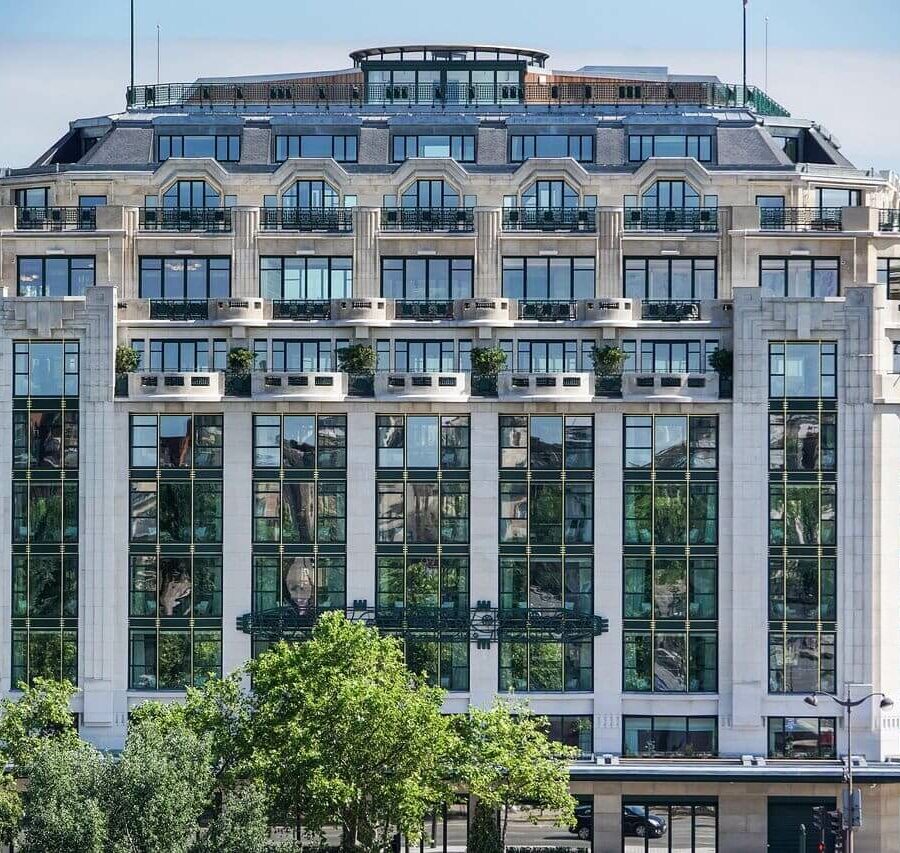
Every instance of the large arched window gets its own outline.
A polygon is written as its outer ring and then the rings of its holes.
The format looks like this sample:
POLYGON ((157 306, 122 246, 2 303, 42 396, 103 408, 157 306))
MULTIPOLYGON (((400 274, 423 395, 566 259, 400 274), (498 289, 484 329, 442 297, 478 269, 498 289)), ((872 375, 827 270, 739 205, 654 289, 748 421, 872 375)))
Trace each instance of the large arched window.
POLYGON ((572 188, 563 180, 538 180, 529 187, 522 195, 522 203, 523 207, 541 210, 573 209, 579 207, 579 197, 577 191, 572 188))
POLYGON ((420 179, 411 184, 403 193, 401 197, 401 207, 406 208, 454 208, 459 207, 460 203, 459 193, 442 179, 420 179))
POLYGON ((164 209, 191 209, 216 208, 221 207, 221 194, 204 180, 178 180, 164 193, 162 199, 164 209))
POLYGON ((700 207, 700 197, 697 191, 683 180, 659 180, 642 195, 642 208, 647 209, 696 209, 700 207))
POLYGON ((339 207, 339 192, 324 180, 299 180, 282 195, 282 206, 286 208, 311 209, 335 208, 339 207))

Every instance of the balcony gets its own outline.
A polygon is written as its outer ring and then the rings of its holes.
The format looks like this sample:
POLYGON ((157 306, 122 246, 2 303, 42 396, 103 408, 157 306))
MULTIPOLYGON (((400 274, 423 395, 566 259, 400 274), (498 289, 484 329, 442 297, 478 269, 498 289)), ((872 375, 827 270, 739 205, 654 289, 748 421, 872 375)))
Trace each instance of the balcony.
POLYGON ((343 323, 364 325, 387 322, 387 300, 383 298, 361 298, 359 299, 350 299, 334 300, 331 307, 332 319, 343 323))
POLYGON ((759 209, 759 226, 761 231, 820 232, 840 232, 842 228, 842 208, 798 207, 768 208, 764 207, 759 209))
POLYGON ((474 212, 472 208, 458 207, 427 208, 411 207, 386 207, 381 209, 381 230, 392 232, 425 232, 474 233, 474 212))
POLYGON ((512 207, 503 209, 503 218, 502 227, 504 231, 527 231, 577 233, 596 233, 596 208, 552 208, 512 207))
POLYGON ((433 321, 454 319, 454 304, 452 300, 395 300, 394 305, 394 315, 397 320, 433 321))
POLYGON ((900 232, 900 209, 879 209, 878 231, 882 232, 900 232))
POLYGON ((608 300, 588 299, 581 302, 579 308, 579 320, 589 324, 607 324, 614 325, 629 322, 633 319, 633 304, 630 299, 608 300))
POLYGON ((272 208, 260 208, 260 227, 262 231, 286 231, 340 233, 352 233, 352 209, 333 207, 309 208, 298 208, 294 207, 272 208))
POLYGON ((205 321, 209 319, 209 308, 207 300, 173 300, 151 299, 149 303, 149 319, 154 320, 181 321, 205 321))
POLYGON ((696 321, 701 319, 701 303, 697 301, 641 300, 641 320, 664 322, 696 321))
POLYGON ((376 399, 382 400, 401 399, 407 401, 426 401, 430 400, 449 401, 465 401, 470 395, 469 373, 449 372, 422 373, 414 372, 384 372, 375 374, 374 390, 376 399))
POLYGON ((16 229, 30 231, 51 231, 55 232, 70 231, 96 231, 96 207, 17 207, 16 212, 16 229))
POLYGON ((519 300, 518 305, 518 319, 542 322, 559 322, 575 320, 577 312, 577 301, 527 300, 519 300))
POLYGON ((127 394, 130 399, 150 398, 163 400, 220 400, 224 393, 224 372, 136 372, 127 375, 127 394))
POLYGON ((688 209, 682 208, 645 208, 631 207, 624 210, 624 231, 652 231, 706 233, 715 233, 718 229, 718 209, 714 207, 688 209))
POLYGON ((561 373, 539 373, 508 372, 499 374, 497 387, 500 400, 521 400, 550 401, 557 400, 590 402, 594 393, 594 374, 585 372, 561 373))
POLYGON ((330 320, 332 313, 332 304, 330 300, 274 300, 272 304, 272 320, 310 321, 317 320, 330 320))
POLYGON ((316 401, 341 401, 347 394, 347 375, 339 372, 318 372, 302 373, 258 371, 252 374, 251 387, 252 398, 281 398, 302 399, 316 401))
POLYGON ((221 323, 242 324, 248 322, 262 322, 265 316, 264 305, 264 300, 259 298, 250 298, 248 299, 230 299, 210 300, 210 316, 217 322, 221 323))
POLYGON ((510 319, 510 307, 512 300, 504 298, 480 298, 474 299, 458 300, 456 304, 456 319, 462 322, 473 325, 492 325, 498 323, 507 323, 510 319))
POLYGON ((622 378, 622 397, 626 400, 644 400, 648 398, 659 401, 715 401, 720 399, 720 385, 718 373, 713 372, 703 373, 625 373, 622 378))
POLYGON ((144 231, 188 233, 227 233, 232 231, 232 210, 228 208, 155 208, 141 207, 139 211, 139 230, 144 231))

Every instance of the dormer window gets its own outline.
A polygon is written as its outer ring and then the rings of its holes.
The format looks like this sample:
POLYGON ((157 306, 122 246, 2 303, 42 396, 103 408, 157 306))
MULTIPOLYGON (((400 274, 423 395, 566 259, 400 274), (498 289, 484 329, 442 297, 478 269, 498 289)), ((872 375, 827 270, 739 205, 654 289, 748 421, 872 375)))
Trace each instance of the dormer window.
POLYGON ((410 158, 451 158, 459 162, 475 162, 475 135, 400 135, 393 136, 392 145, 392 161, 398 163, 410 158))
POLYGON ((575 208, 579 206, 579 194, 563 180, 539 180, 532 184, 522 195, 522 203, 524 207, 545 210, 575 208))
POLYGON ((340 197, 338 191, 327 182, 323 180, 299 180, 288 190, 282 196, 282 203, 283 207, 307 209, 335 208, 339 206, 340 197))
POLYGON ((563 158, 570 157, 579 162, 594 162, 594 138, 592 134, 567 135, 563 134, 536 134, 534 135, 511 135, 510 140, 510 162, 519 163, 531 158, 563 158))
POLYGON ((678 180, 662 180, 654 183, 650 189, 642 195, 642 208, 647 209, 695 209, 700 207, 700 194, 684 181, 678 180))
POLYGON ((162 162, 170 158, 208 158, 223 162, 236 162, 240 160, 240 146, 241 138, 239 134, 229 135, 180 135, 162 134, 157 136, 157 147, 158 161, 162 162))
POLYGON ((405 208, 454 208, 459 207, 460 203, 459 193, 442 179, 430 180, 422 179, 411 184, 403 193, 401 197, 401 206, 405 208))
POLYGON ((221 194, 205 181, 201 180, 178 180, 162 195, 163 207, 167 209, 196 209, 221 207, 221 194))
POLYGON ((628 137, 629 162, 641 162, 654 157, 691 157, 701 162, 712 162, 712 135, 676 134, 635 134, 628 137))

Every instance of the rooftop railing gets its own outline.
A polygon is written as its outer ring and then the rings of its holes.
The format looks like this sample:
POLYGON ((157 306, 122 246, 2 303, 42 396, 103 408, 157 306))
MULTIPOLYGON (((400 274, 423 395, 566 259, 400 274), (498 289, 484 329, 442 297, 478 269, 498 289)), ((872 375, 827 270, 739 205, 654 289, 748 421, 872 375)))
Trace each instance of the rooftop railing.
POLYGON ((232 228, 232 210, 228 208, 153 208, 141 207, 139 211, 139 229, 146 231, 197 232, 230 232, 232 228))
POLYGON ((561 208, 510 207, 503 209, 503 219, 502 226, 504 231, 537 231, 594 233, 596 229, 596 207, 561 208))
POLYGON ((91 231, 96 230, 96 207, 18 207, 16 211, 16 230, 61 231, 78 230, 91 231))
POLYGON ((649 208, 631 207, 624 210, 624 231, 659 231, 716 232, 718 228, 718 209, 713 207, 688 209, 682 208, 649 208))
POLYGON ((352 209, 333 207, 307 208, 287 207, 274 208, 262 207, 260 211, 260 228, 265 231, 276 231, 281 230, 307 232, 352 232, 352 209))
POLYGON ((383 207, 381 213, 381 228, 385 231, 430 232, 444 231, 458 233, 474 232, 474 212, 472 208, 460 207, 423 208, 419 207, 383 207))
POLYGON ((364 83, 361 73, 358 82, 327 83, 293 80, 263 82, 142 84, 126 90, 126 102, 129 109, 195 106, 201 107, 258 105, 273 106, 325 106, 332 103, 361 107, 365 104, 394 105, 426 104, 430 106, 476 106, 482 104, 525 104, 593 106, 598 105, 693 105, 722 108, 745 108, 759 115, 788 117, 788 111, 759 88, 700 81, 649 81, 527 82, 522 85, 511 83, 452 83, 406 84, 364 83))
POLYGON ((760 230, 767 231, 842 231, 842 209, 826 207, 763 207, 759 209, 760 223, 760 230))

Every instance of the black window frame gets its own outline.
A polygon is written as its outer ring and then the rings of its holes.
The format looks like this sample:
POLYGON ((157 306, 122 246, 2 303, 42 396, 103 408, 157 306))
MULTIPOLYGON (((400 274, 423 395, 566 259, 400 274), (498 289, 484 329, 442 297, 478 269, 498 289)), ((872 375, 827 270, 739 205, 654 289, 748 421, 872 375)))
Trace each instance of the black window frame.
POLYGON ((213 153, 211 158, 221 162, 239 162, 241 158, 242 134, 239 130, 237 134, 185 134, 157 133, 155 148, 157 162, 164 162, 169 159, 179 159, 184 158, 184 138, 194 139, 205 138, 212 139, 213 153), (173 146, 177 148, 182 153, 172 153, 173 146), (219 155, 224 152, 224 156, 219 155))
POLYGON ((318 158, 322 155, 303 154, 303 140, 307 138, 331 138, 331 159, 341 163, 358 163, 359 137, 357 133, 339 134, 293 134, 273 133, 273 163, 283 163, 290 159, 318 158), (280 156, 279 149, 283 145, 286 149, 284 157, 280 156), (352 148, 352 155, 348 155, 347 148, 349 143, 352 148))
MULTIPOLYGON (((90 284, 85 285, 84 291, 89 287, 96 285, 96 255, 45 255, 41 256, 19 255, 16 257, 17 269, 17 296, 33 298, 60 298, 64 296, 85 296, 86 292, 72 292, 73 268, 73 262, 91 263, 92 280, 90 284), (66 261, 67 292, 63 294, 47 294, 47 264, 60 261, 66 261), (22 280, 22 266, 23 262, 29 263, 38 262, 41 266, 42 293, 38 294, 29 294, 23 293, 22 280)), ((87 267, 78 271, 88 271, 87 267)))
POLYGON ((232 259, 230 255, 187 256, 183 255, 166 256, 162 255, 140 255, 139 260, 139 298, 179 301, 186 301, 230 298, 232 287, 232 259), (188 262, 203 262, 205 266, 205 295, 189 296, 187 291, 188 283, 188 262), (166 265, 176 263, 181 264, 181 296, 165 296, 166 265), (213 261, 224 265, 216 270, 221 272, 227 262, 228 284, 228 294, 210 293, 210 286, 213 261), (145 275, 154 271, 144 265, 152 263, 159 263, 159 275, 160 293, 156 296, 145 295, 145 275))
POLYGON ((622 756, 632 758, 650 757, 655 758, 714 758, 718 756, 718 717, 714 715, 654 714, 627 714, 622 716, 622 756), (662 751, 656 750, 632 752, 627 748, 628 726, 629 721, 640 720, 649 720, 651 737, 656 730, 656 722, 663 719, 672 720, 683 720, 685 724, 684 735, 686 747, 692 733, 691 726, 691 721, 713 722, 712 735, 713 748, 708 752, 702 752, 696 753, 687 749, 675 751, 662 751))
POLYGON ((422 301, 446 301, 472 298, 474 286, 474 274, 475 262, 473 256, 429 256, 425 257, 399 256, 382 256, 380 267, 380 293, 383 298, 391 298, 406 301, 419 301, 418 297, 407 296, 408 280, 408 265, 413 262, 425 264, 425 297, 422 301), (447 262, 447 276, 448 296, 431 296, 432 285, 431 265, 436 262, 447 262), (391 272, 401 271, 404 290, 401 295, 385 293, 385 276, 386 264, 391 272), (469 271, 469 290, 465 295, 453 292, 454 271, 463 273, 469 271), (389 266, 399 263, 399 268, 389 266))
POLYGON ((691 157, 702 163, 712 163, 715 156, 715 134, 700 134, 676 133, 674 134, 629 134, 626 141, 626 147, 629 163, 641 163, 653 157, 691 157), (656 141, 658 137, 681 137, 684 141, 684 154, 657 154, 656 149, 656 141), (708 156, 703 156, 703 144, 702 140, 708 140, 708 156), (633 156, 633 148, 636 144, 638 149, 638 157, 633 156), (692 146, 696 148, 696 154, 690 152, 692 146), (649 152, 645 154, 645 147, 649 147, 649 152))
POLYGON ((427 155, 421 153, 421 138, 446 138, 449 152, 448 158, 461 163, 475 163, 477 159, 477 136, 473 134, 415 134, 393 133, 390 142, 391 163, 401 163, 413 158, 432 159, 427 155), (412 145, 415 153, 409 153, 412 145), (459 156, 453 154, 455 148, 459 156))
MULTIPOLYGON (((760 290, 764 297, 775 298, 819 298, 836 297, 841 295, 841 258, 836 257, 761 256, 758 262, 759 278, 758 278, 760 290), (789 294, 788 290, 790 278, 789 271, 791 264, 810 264, 810 284, 812 292, 808 294, 789 294), (783 281, 783 293, 767 293, 763 288, 763 268, 765 264, 773 265, 777 263, 782 263, 783 281), (816 293, 816 276, 817 268, 824 268, 825 264, 833 265, 833 270, 836 277, 836 288, 834 293, 816 293)), ((770 267, 766 272, 773 273, 778 271, 770 267)))
POLYGON ((571 301, 594 298, 596 292, 597 276, 596 259, 592 256, 530 256, 504 255, 501 260, 501 295, 505 298, 514 298, 526 301, 571 301), (539 264, 545 265, 546 271, 547 296, 536 296, 528 292, 529 269, 539 264), (569 265, 569 285, 567 294, 559 294, 551 293, 551 269, 555 266, 562 266, 564 261, 569 265), (589 262, 591 277, 590 293, 576 292, 576 270, 587 271, 589 262), (521 269, 522 295, 514 296, 508 292, 507 273, 514 273, 517 269, 521 269), (516 262, 521 266, 515 267, 516 262))
POLYGON ((595 163, 596 141, 594 132, 585 133, 534 133, 530 134, 518 133, 509 133, 508 154, 510 163, 522 163, 530 159, 551 159, 555 157, 570 157, 581 163, 595 163), (565 138, 567 153, 562 155, 542 155, 538 153, 539 137, 558 137, 565 138), (586 144, 589 149, 589 156, 585 155, 586 144))
MULTIPOLYGON (((718 258, 714 256, 624 256, 622 262, 622 282, 624 298, 633 298, 651 301, 679 302, 688 301, 699 301, 718 298, 718 275, 719 269, 718 258), (673 262, 689 261, 691 265, 691 295, 687 297, 672 297, 672 268, 673 262), (668 262, 668 272, 667 297, 661 298, 649 295, 650 281, 650 261, 668 262), (643 264, 644 286, 643 295, 629 295, 627 291, 628 285, 627 277, 629 270, 629 263, 643 264), (714 289, 712 295, 698 295, 697 284, 698 263, 712 264, 714 289)), ((708 270, 704 266, 703 271, 708 270)))
POLYGON ((259 297, 276 301, 326 301, 353 298, 353 256, 301 256, 259 255, 259 297), (325 273, 327 280, 328 294, 310 298, 308 280, 310 261, 326 261, 325 273), (287 261, 292 261, 302 266, 301 281, 306 292, 296 296, 285 296, 285 274, 287 261), (265 292, 264 281, 266 272, 278 272, 280 280, 280 296, 275 296, 265 292), (334 274, 338 272, 349 272, 349 276, 344 277, 345 284, 349 284, 349 293, 336 293, 334 289, 334 274))
POLYGON ((767 758, 781 760, 837 760, 837 717, 801 716, 768 716, 767 721, 767 758), (787 724, 788 720, 801 721, 816 721, 817 731, 817 739, 821 742, 823 731, 827 731, 827 725, 830 721, 830 729, 832 737, 831 747, 823 747, 821 743, 817 744, 817 755, 805 754, 801 756, 795 756, 788 754, 788 750, 783 749, 779 750, 773 749, 773 744, 779 733, 773 729, 773 724, 781 723, 780 733, 783 738, 787 738, 787 724))

